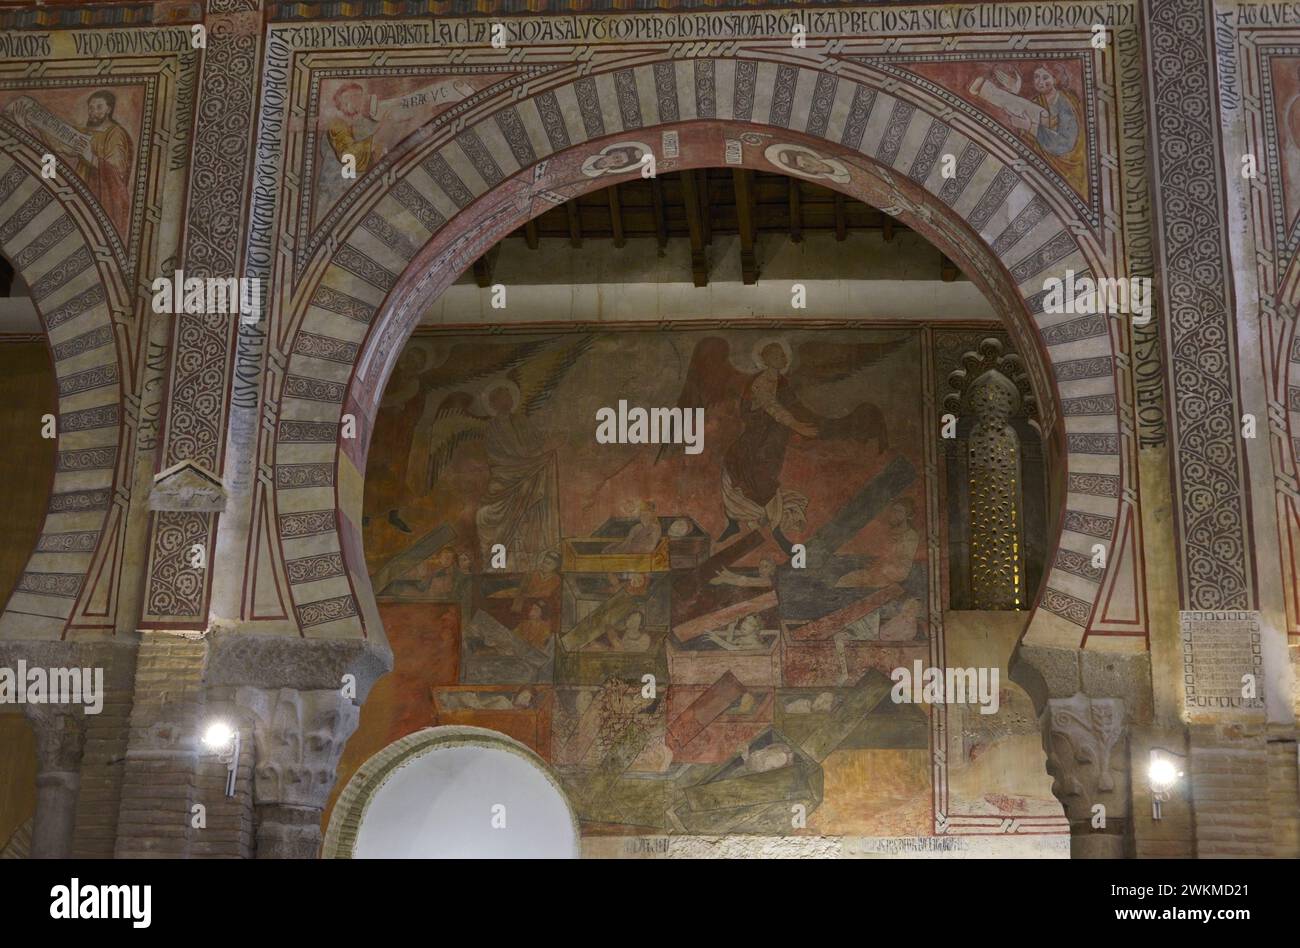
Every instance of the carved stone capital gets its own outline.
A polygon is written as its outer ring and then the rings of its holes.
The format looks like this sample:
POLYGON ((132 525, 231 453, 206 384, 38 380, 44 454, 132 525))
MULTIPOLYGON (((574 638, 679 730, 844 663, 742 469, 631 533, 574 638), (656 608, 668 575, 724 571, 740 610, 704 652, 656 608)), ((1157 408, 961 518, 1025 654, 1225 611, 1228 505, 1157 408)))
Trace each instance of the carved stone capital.
POLYGON ((359 707, 337 689, 304 691, 288 688, 239 687, 235 692, 235 704, 251 714, 255 747, 254 784, 254 803, 260 807, 266 804, 322 810, 335 783, 337 765, 344 746, 356 727, 359 719, 359 707))
POLYGON ((33 728, 36 740, 36 751, 40 774, 79 772, 85 737, 85 717, 81 708, 69 705, 53 704, 26 704, 23 712, 33 728))
POLYGON ((1125 796, 1123 783, 1124 775, 1113 767, 1112 754, 1127 731, 1124 702, 1115 698, 1092 698, 1080 692, 1069 698, 1048 700, 1044 718, 1045 734, 1044 744, 1048 752, 1048 772, 1054 777, 1053 792, 1062 802, 1072 823, 1091 818, 1091 806, 1105 796, 1108 806, 1118 804, 1122 807, 1125 796))
POLYGON ((309 640, 297 636, 256 634, 244 631, 237 625, 214 624, 209 636, 205 682, 212 688, 292 689, 304 692, 342 689, 345 675, 353 675, 357 705, 363 703, 375 681, 393 667, 392 652, 382 638, 365 639, 309 640))

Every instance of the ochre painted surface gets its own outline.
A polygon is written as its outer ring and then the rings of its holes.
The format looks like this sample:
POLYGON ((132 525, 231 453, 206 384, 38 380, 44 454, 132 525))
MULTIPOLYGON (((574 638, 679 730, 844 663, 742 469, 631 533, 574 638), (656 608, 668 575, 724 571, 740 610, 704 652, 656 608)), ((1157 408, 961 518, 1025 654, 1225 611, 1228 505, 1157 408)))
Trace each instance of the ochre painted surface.
MULTIPOLYGON (((535 750, 555 769, 588 834, 727 833, 912 836, 934 833, 932 723, 927 707, 890 701, 891 670, 931 660, 932 568, 925 540, 938 514, 927 509, 923 352, 928 338, 922 330, 754 329, 420 335, 407 346, 382 401, 366 467, 365 550, 396 668, 372 690, 340 766, 340 788, 367 758, 401 735, 432 725, 474 725, 506 733, 535 750), (680 444, 599 443, 597 419, 622 401, 631 408, 704 408, 703 442, 696 454, 680 444)), ((976 813, 1045 813, 1044 806, 965 799, 976 813)))
POLYGON ((7 600, 25 567, 41 530, 53 475, 55 456, 55 440, 41 438, 42 416, 55 411, 54 379, 47 347, 42 343, 0 343, 0 403, 7 407, 0 414, 0 443, 6 447, 0 454, 0 484, 4 485, 4 515, 0 519, 0 596, 7 600))
POLYGON ((35 806, 37 765, 34 734, 21 714, 6 713, 0 715, 0 746, 4 754, 4 766, 0 771, 0 851, 5 845, 16 830, 34 814, 35 806))

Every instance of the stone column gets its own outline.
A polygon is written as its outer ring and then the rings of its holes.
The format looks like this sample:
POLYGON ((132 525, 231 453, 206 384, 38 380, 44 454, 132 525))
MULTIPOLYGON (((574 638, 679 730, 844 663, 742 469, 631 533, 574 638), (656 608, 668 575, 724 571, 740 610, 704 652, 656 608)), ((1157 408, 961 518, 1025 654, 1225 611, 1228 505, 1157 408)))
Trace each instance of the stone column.
POLYGON ((38 764, 36 805, 33 825, 31 854, 33 858, 68 858, 71 854, 85 732, 83 712, 79 707, 51 704, 27 704, 24 709, 35 733, 38 764))
POLYGON ((235 703, 251 714, 255 756, 253 794, 256 816, 257 858, 316 858, 320 850, 322 814, 336 779, 336 768, 344 746, 359 722, 359 706, 340 689, 314 690, 244 687, 235 690, 235 703))
POLYGON ((1043 716, 1044 742, 1048 752, 1048 772, 1054 777, 1053 792, 1064 806, 1071 829, 1071 853, 1073 858, 1122 858, 1126 856, 1130 806, 1127 778, 1128 770, 1125 754, 1128 727, 1123 700, 1113 698, 1092 698, 1080 692, 1067 699, 1049 699, 1043 716))

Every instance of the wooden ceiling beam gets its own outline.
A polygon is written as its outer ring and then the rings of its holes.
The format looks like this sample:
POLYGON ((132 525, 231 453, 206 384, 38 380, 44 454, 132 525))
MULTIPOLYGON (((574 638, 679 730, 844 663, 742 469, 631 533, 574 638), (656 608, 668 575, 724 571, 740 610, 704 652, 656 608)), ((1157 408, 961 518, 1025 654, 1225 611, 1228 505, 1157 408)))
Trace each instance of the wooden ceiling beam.
POLYGON ((650 179, 653 215, 657 242, 660 250, 665 249, 668 243, 669 235, 665 210, 663 188, 660 179, 656 176, 650 179))
POLYGON ((703 287, 708 285, 708 276, 707 263, 704 252, 703 227, 699 195, 696 188, 696 180, 694 172, 688 170, 682 173, 680 177, 682 192, 688 227, 691 252, 692 276, 695 287, 703 287))
POLYGON ((702 226, 702 241, 704 246, 712 245, 713 215, 707 169, 699 169, 693 172, 688 171, 683 174, 695 176, 695 185, 698 195, 699 209, 702 226))
POLYGON ((798 243, 802 241, 803 229, 801 197, 799 181, 793 177, 788 177, 789 231, 791 242, 798 243))
POLYGON ((570 245, 575 248, 582 248, 582 229, 576 199, 567 201, 564 205, 567 216, 570 245))
POLYGON ((732 173, 737 217, 737 224, 741 247, 742 276, 744 284, 751 285, 757 283, 758 269, 755 252, 755 239, 754 218, 752 212, 752 191, 749 171, 742 168, 735 168, 732 173))
POLYGON ((607 188, 608 201, 611 224, 611 233, 615 248, 621 248, 625 246, 626 242, 624 231, 620 197, 619 192, 619 184, 607 188))

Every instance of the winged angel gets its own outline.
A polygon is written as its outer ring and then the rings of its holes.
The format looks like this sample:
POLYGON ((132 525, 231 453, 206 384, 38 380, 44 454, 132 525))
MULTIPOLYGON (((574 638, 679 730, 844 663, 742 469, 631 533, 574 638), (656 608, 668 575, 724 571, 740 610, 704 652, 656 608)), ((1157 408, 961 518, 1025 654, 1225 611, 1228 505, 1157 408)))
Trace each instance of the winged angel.
POLYGON ((721 494, 727 525, 717 542, 725 541, 742 529, 770 528, 774 540, 789 554, 791 547, 786 531, 802 529, 806 524, 807 496, 782 484, 782 472, 790 439, 794 435, 804 439, 874 441, 878 452, 888 449, 887 424, 879 407, 866 399, 850 398, 843 415, 820 414, 807 406, 805 399, 822 404, 849 389, 861 390, 859 385, 833 386, 859 375, 903 344, 899 341, 879 343, 800 342, 794 350, 784 338, 761 339, 751 351, 755 372, 738 369, 732 362, 730 342, 723 337, 707 337, 695 345, 678 402, 679 408, 711 407, 737 399, 742 431, 727 448, 722 461, 721 494))
POLYGON ((532 570, 559 542, 558 467, 556 450, 550 446, 534 416, 593 341, 589 334, 515 343, 453 344, 440 366, 419 371, 414 382, 407 382, 406 406, 414 399, 421 414, 412 431, 403 487, 421 495, 433 490, 461 447, 480 442, 486 454, 490 474, 475 515, 480 553, 486 562, 495 543, 505 546, 511 570, 532 570))

